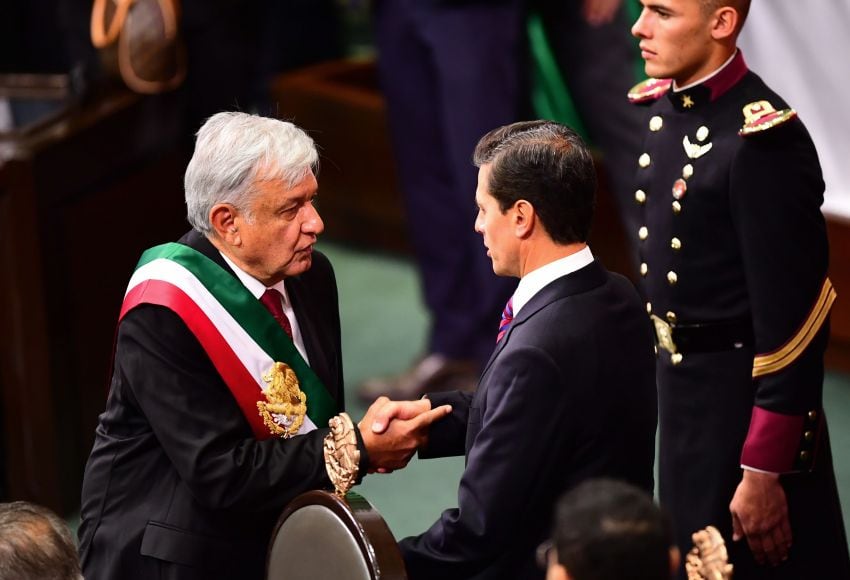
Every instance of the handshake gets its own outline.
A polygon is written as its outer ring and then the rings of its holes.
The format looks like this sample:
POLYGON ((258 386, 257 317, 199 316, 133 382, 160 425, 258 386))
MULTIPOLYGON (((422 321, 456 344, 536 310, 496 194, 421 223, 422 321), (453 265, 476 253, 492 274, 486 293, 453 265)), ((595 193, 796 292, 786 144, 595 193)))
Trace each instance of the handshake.
POLYGON ((357 426, 369 455, 369 473, 388 473, 406 466, 413 454, 428 441, 428 429, 432 423, 451 413, 452 408, 449 404, 432 409, 431 401, 426 398, 413 401, 392 401, 382 396, 375 400, 357 426))

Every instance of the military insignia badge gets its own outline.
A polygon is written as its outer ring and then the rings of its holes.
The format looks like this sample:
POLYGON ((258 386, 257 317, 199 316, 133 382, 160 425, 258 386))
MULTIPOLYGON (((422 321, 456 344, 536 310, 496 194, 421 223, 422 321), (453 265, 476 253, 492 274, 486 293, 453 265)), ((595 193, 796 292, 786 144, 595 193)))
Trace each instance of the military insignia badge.
POLYGON ((672 189, 672 194, 676 200, 681 200, 685 195, 687 189, 687 185, 684 179, 680 178, 674 182, 672 189))
POLYGON ((639 83, 630 89, 627 96, 630 102, 634 104, 638 104, 650 102, 656 100, 668 91, 672 83, 671 79, 661 79, 649 78, 639 83))
POLYGON ((258 411, 266 426, 272 434, 286 439, 297 434, 303 423, 307 409, 306 400, 307 396, 300 388, 298 379, 291 367, 285 363, 275 362, 268 372, 262 376, 264 382, 269 384, 263 390, 263 394, 266 400, 257 402, 258 411))
POLYGON ((683 139, 683 147, 688 157, 692 159, 697 159, 712 149, 713 144, 710 142, 703 145, 691 143, 687 135, 683 139))
POLYGON ((744 115, 744 124, 739 131, 739 135, 745 136, 764 131, 782 124, 798 116, 795 110, 788 108, 777 111, 768 101, 763 100, 747 104, 742 110, 744 115))

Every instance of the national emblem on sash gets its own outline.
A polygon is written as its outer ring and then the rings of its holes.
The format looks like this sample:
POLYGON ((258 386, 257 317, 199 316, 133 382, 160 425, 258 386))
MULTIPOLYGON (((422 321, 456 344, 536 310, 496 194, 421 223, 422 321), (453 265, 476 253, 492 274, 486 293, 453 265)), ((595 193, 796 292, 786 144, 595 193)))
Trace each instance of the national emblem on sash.
POLYGON ((258 401, 257 406, 260 415, 266 426, 272 434, 286 439, 297 434, 303 423, 307 411, 306 394, 301 390, 297 376, 290 366, 281 362, 275 362, 267 373, 263 375, 263 381, 269 385, 262 391, 267 401, 258 401))

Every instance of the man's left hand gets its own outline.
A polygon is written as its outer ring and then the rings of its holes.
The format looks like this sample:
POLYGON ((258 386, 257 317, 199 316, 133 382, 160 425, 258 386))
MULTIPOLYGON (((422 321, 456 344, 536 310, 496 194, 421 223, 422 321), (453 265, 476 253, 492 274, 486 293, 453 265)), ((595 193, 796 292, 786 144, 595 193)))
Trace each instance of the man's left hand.
POLYGON ((792 536, 788 513, 787 499, 778 474, 766 473, 744 470, 744 475, 730 504, 733 528, 733 540, 737 541, 745 537, 758 564, 768 563, 774 567, 786 559, 792 543, 792 536))

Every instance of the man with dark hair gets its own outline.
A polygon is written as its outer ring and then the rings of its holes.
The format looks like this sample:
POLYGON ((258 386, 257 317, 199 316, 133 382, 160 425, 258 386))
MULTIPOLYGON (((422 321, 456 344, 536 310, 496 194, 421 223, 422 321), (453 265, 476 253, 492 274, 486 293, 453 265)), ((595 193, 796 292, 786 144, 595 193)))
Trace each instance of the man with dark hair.
POLYGON ((822 403, 823 356, 829 336, 829 312, 836 295, 828 276, 828 242, 821 207, 824 185, 815 145, 793 109, 749 69, 735 44, 749 6, 749 0, 642 0, 643 10, 634 27, 650 79, 632 89, 628 97, 637 104, 648 104, 644 147, 637 164, 634 197, 644 216, 638 235, 646 308, 656 328, 658 347, 657 371, 660 406, 660 500, 673 516, 679 547, 684 550, 693 532, 710 524, 735 541, 729 547, 736 578, 850 578, 850 565, 822 403))
POLYGON ((0 504, 0 580, 82 580, 76 546, 71 533, 66 523, 50 510, 44 507, 23 501, 0 504))
POLYGON ((669 580, 679 565, 680 553, 674 542, 671 523, 667 515, 653 503, 651 496, 644 491, 624 482, 610 479, 595 479, 583 482, 562 496, 557 505, 552 541, 542 544, 539 554, 542 558, 541 565, 547 566, 547 580, 669 580))
POLYGON ((527 22, 531 13, 538 14, 558 65, 564 73, 572 100, 592 142, 604 152, 605 167, 617 205, 625 222, 633 223, 638 214, 627 202, 631 175, 627 164, 639 147, 638 115, 620 96, 634 81, 633 62, 636 54, 633 40, 628 35, 625 3, 620 0, 376 0, 371 3, 379 74, 400 187, 404 196, 409 233, 430 323, 423 355, 397 376, 369 378, 360 388, 360 397, 370 401, 379 394, 401 399, 420 397, 423 393, 474 387, 475 380, 491 353, 490 325, 513 290, 511 280, 495 277, 475 235, 467 226, 473 215, 465 195, 475 187, 476 173, 469 163, 469 154, 482 134, 494 127, 529 117, 530 76, 527 22))
MULTIPOLYGON (((608 476, 623 479, 651 492, 653 484, 654 443, 657 413, 650 330, 635 288, 623 277, 608 272, 594 258, 586 242, 594 205, 596 176, 591 157, 583 141, 569 128, 546 120, 507 125, 483 136, 474 154, 479 173, 475 230, 481 235, 495 274, 521 278, 496 333, 494 320, 495 349, 474 392, 430 393, 425 400, 435 406, 451 402, 453 414, 430 427, 428 444, 420 450, 420 458, 466 454, 466 468, 461 478, 457 509, 447 510, 427 532, 399 543, 411 579, 543 578, 535 562, 535 548, 546 535, 555 501, 563 491, 590 477, 608 476)), ((388 403, 376 414, 379 432, 394 414, 396 403, 388 403)))

